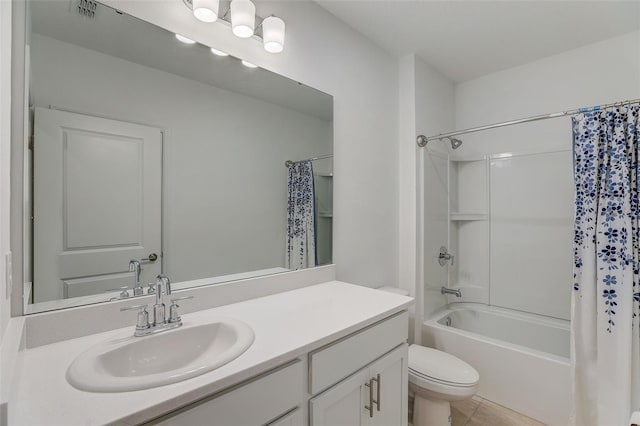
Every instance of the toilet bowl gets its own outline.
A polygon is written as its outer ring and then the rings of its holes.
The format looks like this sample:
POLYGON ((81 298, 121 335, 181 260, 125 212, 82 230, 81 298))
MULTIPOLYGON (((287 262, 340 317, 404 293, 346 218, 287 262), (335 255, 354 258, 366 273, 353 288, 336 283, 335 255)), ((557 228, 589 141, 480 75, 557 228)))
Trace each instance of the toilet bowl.
POLYGON ((450 402, 470 398, 476 393, 479 380, 479 375, 475 369, 467 363, 452 355, 442 351, 413 344, 409 348, 408 362, 409 368, 409 388, 414 393, 413 426, 447 426, 451 424, 451 415, 450 402))
MULTIPOLYGON (((451 426, 451 413, 450 402, 471 398, 476 393, 479 380, 479 374, 472 366, 452 355, 442 351, 413 344, 409 347, 408 362, 409 378, 409 390, 414 393, 413 418, 413 426, 451 426)), ((382 287, 378 290, 404 295, 408 295, 407 290, 391 287, 382 287)))

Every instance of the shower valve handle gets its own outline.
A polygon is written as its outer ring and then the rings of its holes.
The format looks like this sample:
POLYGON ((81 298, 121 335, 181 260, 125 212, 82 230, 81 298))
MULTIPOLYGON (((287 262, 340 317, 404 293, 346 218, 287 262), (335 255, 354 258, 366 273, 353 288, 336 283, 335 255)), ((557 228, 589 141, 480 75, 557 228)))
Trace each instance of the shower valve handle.
POLYGON ((450 254, 445 246, 441 246, 439 252, 438 261, 441 266, 445 266, 446 265, 449 260, 452 267, 454 264, 454 255, 450 254))

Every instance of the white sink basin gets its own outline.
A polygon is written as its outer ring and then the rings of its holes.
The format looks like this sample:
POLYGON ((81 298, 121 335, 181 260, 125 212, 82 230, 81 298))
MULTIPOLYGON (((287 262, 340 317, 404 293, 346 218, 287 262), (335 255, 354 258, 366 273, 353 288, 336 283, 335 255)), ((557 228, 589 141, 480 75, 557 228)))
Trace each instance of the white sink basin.
POLYGON ((231 319, 218 319, 212 322, 188 324, 187 322, 180 328, 143 337, 129 337, 112 340, 96 345, 78 356, 68 368, 66 376, 68 382, 77 389, 94 392, 117 392, 139 390, 155 387, 177 382, 197 376, 213 370, 235 359, 247 350, 253 342, 254 336, 253 330, 243 322, 231 319))

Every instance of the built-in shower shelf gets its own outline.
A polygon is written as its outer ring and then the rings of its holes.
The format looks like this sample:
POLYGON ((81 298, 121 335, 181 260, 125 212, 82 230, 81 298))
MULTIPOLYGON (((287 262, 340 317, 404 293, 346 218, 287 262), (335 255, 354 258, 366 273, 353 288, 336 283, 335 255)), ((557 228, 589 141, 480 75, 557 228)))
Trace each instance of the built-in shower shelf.
POLYGON ((452 212, 450 215, 450 221, 483 221, 488 220, 488 213, 466 212, 452 212))
POLYGON ((316 174, 317 176, 322 177, 332 178, 333 176, 333 172, 320 172, 316 174))
POLYGON ((318 217, 323 218, 333 218, 333 213, 331 212, 325 212, 322 211, 318 212, 318 217))

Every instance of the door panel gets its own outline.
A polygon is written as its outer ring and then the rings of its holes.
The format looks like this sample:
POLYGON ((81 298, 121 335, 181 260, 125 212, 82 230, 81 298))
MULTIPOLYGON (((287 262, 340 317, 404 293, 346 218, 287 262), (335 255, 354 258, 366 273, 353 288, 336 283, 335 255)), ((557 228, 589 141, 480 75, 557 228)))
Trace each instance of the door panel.
MULTIPOLYGON (((151 252, 161 254, 161 191, 162 133, 160 129, 141 125, 55 110, 36 108, 35 119, 34 166, 34 298, 36 302, 100 293, 122 285, 134 286, 134 277, 128 270, 129 260, 146 258, 151 252)), ((161 272, 161 259, 155 262, 142 264, 141 279, 143 285, 161 272)))
POLYGON ((63 286, 63 295, 65 299, 67 298, 87 296, 96 294, 105 293, 110 290, 120 288, 124 286, 131 287, 132 279, 131 273, 127 272, 125 273, 110 274, 108 275, 92 276, 88 278, 62 280, 63 286))
POLYGON ((142 202, 144 161, 143 156, 143 140, 139 138, 128 138, 120 136, 99 134, 92 132, 62 129, 63 145, 63 209, 64 251, 83 250, 93 247, 100 248, 130 246, 138 246, 142 244, 142 202), (100 226, 96 226, 99 220, 100 226))
POLYGON ((364 408, 364 392, 369 392, 363 384, 368 381, 366 368, 344 380, 321 394, 310 400, 310 412, 311 426, 358 426, 363 424, 364 408))
POLYGON ((370 424, 373 426, 406 426, 407 422, 408 412, 407 402, 408 396, 408 372, 407 368, 408 350, 407 345, 405 344, 382 358, 371 365, 370 370, 371 377, 377 378, 379 373, 379 382, 374 385, 374 398, 377 398, 379 389, 379 406, 376 406, 376 410, 370 424))

